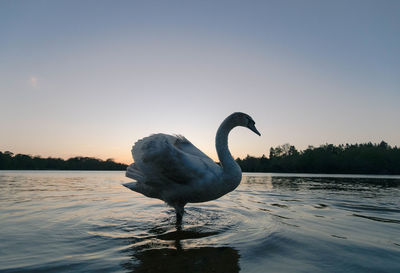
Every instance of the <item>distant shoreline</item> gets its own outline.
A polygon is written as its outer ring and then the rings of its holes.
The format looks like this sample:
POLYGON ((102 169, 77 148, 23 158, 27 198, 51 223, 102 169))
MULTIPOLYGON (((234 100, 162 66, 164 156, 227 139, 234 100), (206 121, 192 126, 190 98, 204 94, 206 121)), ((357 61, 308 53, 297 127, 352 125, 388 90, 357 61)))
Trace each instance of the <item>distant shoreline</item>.
POLYGON ((34 156, 22 154, 18 154, 14 155, 12 152, 6 151, 4 152, 0 152, 0 170, 64 170, 66 171, 71 170, 75 170, 79 171, 86 170, 90 171, 99 170, 125 170, 128 165, 116 162, 112 159, 103 160, 91 157, 76 157, 70 158, 66 160, 59 158, 54 158, 50 157, 46 158, 43 158, 39 156, 34 156))
MULTIPOLYGON (((268 158, 264 155, 260 157, 256 157, 248 156, 242 159, 238 158, 235 160, 241 168, 243 172, 257 173, 326 174, 367 175, 400 175, 400 149, 396 146, 392 147, 387 143, 382 140, 379 144, 374 144, 370 142, 363 144, 349 144, 341 145, 325 144, 318 147, 309 146, 306 150, 298 150, 290 144, 286 144, 270 148, 268 158)), ((17 170, 82 171, 108 171, 113 170, 124 171, 129 166, 126 164, 118 163, 111 159, 103 160, 91 157, 74 157, 66 160, 59 158, 42 158, 39 156, 34 156, 22 154, 14 154, 8 151, 0 152, 0 170, 17 170)))

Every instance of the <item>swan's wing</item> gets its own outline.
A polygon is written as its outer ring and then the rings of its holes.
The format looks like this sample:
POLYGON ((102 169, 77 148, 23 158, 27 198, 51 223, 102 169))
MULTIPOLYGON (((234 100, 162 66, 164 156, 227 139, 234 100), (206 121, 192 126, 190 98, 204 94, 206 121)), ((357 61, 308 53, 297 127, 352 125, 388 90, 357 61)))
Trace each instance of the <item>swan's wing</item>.
POLYGON ((202 181, 208 181, 218 179, 221 173, 221 168, 208 157, 187 140, 185 138, 162 134, 156 134, 138 141, 132 149, 132 153, 136 166, 146 177, 145 184, 156 185, 174 183, 186 185, 196 183, 202 183, 202 181))
POLYGON ((210 158, 195 146, 188 140, 183 136, 177 134, 176 139, 176 140, 174 144, 177 148, 183 152, 197 157, 207 164, 214 166, 216 163, 210 158))

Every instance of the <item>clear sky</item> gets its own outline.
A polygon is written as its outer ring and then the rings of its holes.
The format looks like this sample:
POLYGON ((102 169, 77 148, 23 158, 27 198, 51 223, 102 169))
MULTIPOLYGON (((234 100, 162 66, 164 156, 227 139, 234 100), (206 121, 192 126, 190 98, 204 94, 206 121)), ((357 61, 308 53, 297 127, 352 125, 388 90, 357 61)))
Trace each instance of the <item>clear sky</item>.
POLYGON ((309 145, 386 141, 390 144, 400 146, 400 1, 306 1, 108 1, 4 1, 0 2, 0 151, 67 158, 73 156, 92 156, 104 159, 110 158, 127 163, 131 161, 130 148, 135 141, 152 133, 160 132, 181 134, 217 161, 214 145, 215 133, 221 121, 232 112, 240 111, 251 114, 262 136, 258 136, 243 128, 237 129, 230 134, 230 148, 235 157, 267 155, 271 146, 289 143, 302 150, 309 145))

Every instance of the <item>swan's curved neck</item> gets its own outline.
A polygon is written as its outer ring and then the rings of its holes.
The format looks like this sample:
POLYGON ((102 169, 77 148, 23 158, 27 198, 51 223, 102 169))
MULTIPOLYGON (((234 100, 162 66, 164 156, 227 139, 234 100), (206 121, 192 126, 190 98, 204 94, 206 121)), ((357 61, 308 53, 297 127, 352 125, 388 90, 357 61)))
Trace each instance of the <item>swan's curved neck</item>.
MULTIPOLYGON (((222 166, 224 173, 230 176, 234 177, 240 175, 241 179, 241 169, 232 156, 228 148, 228 137, 229 133, 236 125, 231 122, 229 118, 226 118, 220 126, 217 131, 216 138, 216 148, 219 160, 222 166)), ((240 183, 240 178, 239 181, 240 183)))

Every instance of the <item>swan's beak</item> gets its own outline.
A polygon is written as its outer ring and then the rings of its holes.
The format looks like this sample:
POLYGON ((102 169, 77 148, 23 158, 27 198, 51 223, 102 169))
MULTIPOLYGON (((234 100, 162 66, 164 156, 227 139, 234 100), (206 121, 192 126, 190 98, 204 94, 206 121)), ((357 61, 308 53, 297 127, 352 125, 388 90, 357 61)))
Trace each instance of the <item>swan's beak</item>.
POLYGON ((260 132, 257 130, 254 124, 250 124, 249 126, 248 124, 248 128, 255 133, 260 136, 261 136, 260 132))

